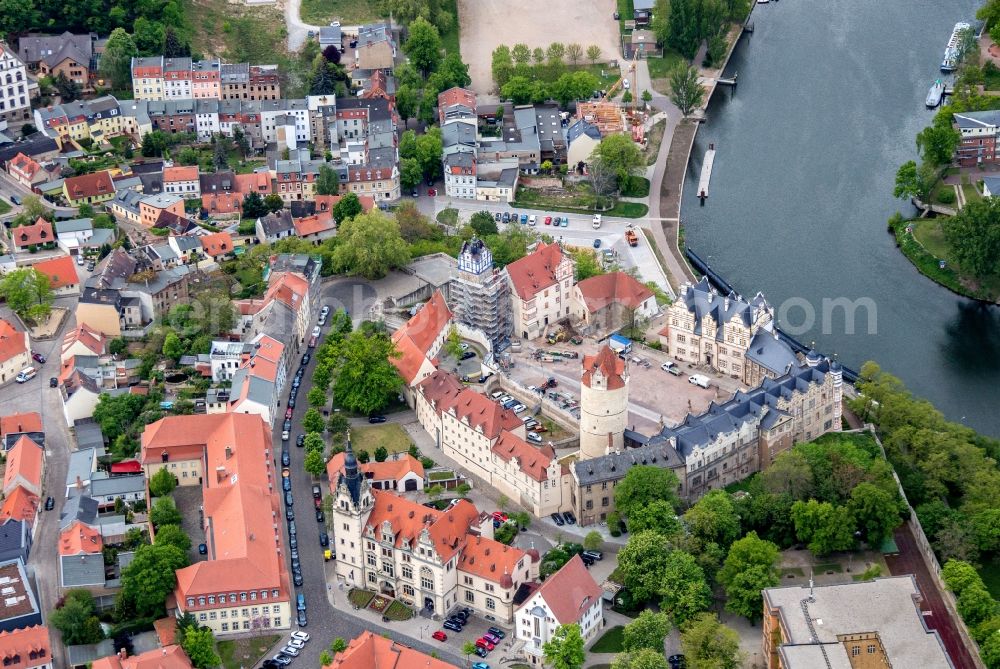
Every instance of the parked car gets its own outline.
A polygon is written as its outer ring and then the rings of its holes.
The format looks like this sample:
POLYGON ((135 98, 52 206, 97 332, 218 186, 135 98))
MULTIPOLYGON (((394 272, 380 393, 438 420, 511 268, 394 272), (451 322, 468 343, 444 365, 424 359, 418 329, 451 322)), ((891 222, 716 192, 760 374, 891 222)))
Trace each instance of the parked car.
POLYGON ((319 537, 319 543, 321 547, 326 548, 329 544, 329 540, 328 535, 324 532, 320 532, 319 537))
POLYGON ((557 526, 564 526, 565 522, 562 517, 558 512, 553 512, 555 513, 550 514, 551 519, 554 521, 557 526))
POLYGON ((307 627, 307 617, 305 611, 299 611, 297 615, 297 624, 301 627, 307 627))
POLYGON ((555 218, 554 216, 552 223, 554 227, 556 227, 560 226, 561 222, 561 217, 557 216, 555 218))
POLYGON ((49 384, 50 388, 54 388, 58 387, 58 378, 56 377, 50 377, 49 384))
POLYGON ((569 511, 562 513, 566 523, 572 525, 576 523, 576 519, 573 513, 569 511))
POLYGON ((293 407, 289 406, 286 410, 285 414, 285 418, 287 419, 291 419, 293 414, 293 407))
POLYGON ((460 360, 464 361, 475 357, 476 353, 473 351, 466 351, 461 354, 460 359, 460 360))
POLYGON ((502 222, 502 215, 500 212, 496 212, 494 217, 496 222, 502 222))
POLYGON ((550 216, 546 216, 544 219, 544 225, 551 225, 552 221, 552 217, 550 216))
POLYGON ((588 567, 593 566, 594 562, 596 561, 587 556, 583 555, 581 555, 581 559, 585 566, 588 567))
POLYGON ((671 669, 686 669, 686 657, 682 654, 676 654, 668 657, 668 663, 671 669))
POLYGON ((288 535, 293 536, 297 534, 297 528, 294 520, 289 520, 288 525, 288 535))
POLYGON ((528 223, 531 227, 536 225, 536 216, 534 215, 530 215, 528 219, 528 223))
POLYGON ((301 571, 293 571, 293 584, 296 586, 303 586, 303 580, 302 576, 301 571))
POLYGON ((491 651, 495 649, 495 644, 482 637, 477 639, 475 643, 476 647, 482 648, 488 651, 491 651))
POLYGON ((289 437, 289 431, 287 430, 283 430, 281 436, 281 441, 286 442, 288 441, 289 437))
POLYGON ((476 655, 482 658, 486 658, 490 652, 486 649, 477 646, 474 651, 476 655))
POLYGON ((314 506, 317 510, 322 508, 322 499, 320 498, 313 498, 314 506))
POLYGON ((447 641, 447 634, 441 630, 437 630, 432 634, 432 638, 438 641, 443 642, 447 641))
POLYGON ((302 641, 297 639, 291 638, 287 645, 293 648, 300 650, 304 647, 305 643, 302 641))
POLYGON ((490 397, 495 400, 497 400, 503 396, 503 392, 501 391, 496 391, 492 393, 491 393, 490 397))
MULTIPOLYGON (((304 434, 299 434, 296 439, 296 446, 298 447, 302 447, 304 446, 304 442, 305 436, 304 434)), ((287 439, 283 439, 286 440, 287 442, 287 439)))
POLYGON ((325 522, 325 516, 322 510, 320 509, 316 509, 315 512, 315 517, 317 522, 321 523, 325 522))
POLYGON ((373 415, 368 417, 368 423, 373 424, 385 423, 388 419, 383 415, 373 415))
POLYGON ((288 451, 283 451, 281 455, 281 463, 284 468, 290 466, 290 457, 288 451))
POLYGON ((304 353, 301 359, 301 367, 304 367, 308 365, 311 359, 311 354, 307 352, 308 353, 304 353))
POLYGON ((286 506, 294 506, 294 499, 292 494, 290 491, 286 491, 284 497, 284 501, 286 506))
POLYGON ((291 657, 279 652, 271 659, 278 664, 282 666, 286 666, 290 664, 292 660, 291 657))
POLYGON ((295 631, 290 634, 291 638, 300 640, 304 642, 308 642, 311 638, 309 634, 304 632, 299 631, 295 631))
POLYGON ((583 556, 589 557, 594 560, 598 561, 603 559, 603 555, 600 551, 592 550, 587 550, 582 553, 583 556))
POLYGON ((496 511, 492 513, 493 519, 501 522, 505 522, 509 520, 509 515, 501 511, 496 511))
POLYGON ((46 498, 45 504, 44 506, 45 510, 52 510, 54 507, 54 498, 50 496, 46 498))
POLYGON ((568 217, 565 217, 561 219, 560 223, 560 227, 568 227, 568 221, 569 221, 568 217))
POLYGON ((594 248, 597 249, 601 248, 602 243, 601 239, 598 238, 594 240, 593 245, 594 248))
POLYGON ((286 492, 290 492, 291 488, 291 483, 290 479, 291 478, 286 477, 282 478, 282 486, 284 491, 286 492))
POLYGON ((513 412, 517 414, 518 414, 526 410, 526 406, 522 404, 517 404, 512 407, 513 412))
POLYGON ((297 657, 300 653, 299 649, 293 647, 288 644, 281 649, 281 653, 283 653, 292 657, 297 657))
POLYGON ((44 364, 46 361, 46 357, 41 354, 36 352, 32 352, 32 359, 40 364, 44 364))
POLYGON ((283 431, 290 431, 292 425, 291 424, 291 420, 289 419, 285 419, 283 423, 283 428, 282 426, 283 431))
POLYGON ((290 410, 294 409, 297 403, 297 401, 296 396, 290 396, 287 405, 289 409, 290 410))
POLYGON ((535 432, 528 432, 527 435, 527 440, 534 443, 540 444, 543 440, 540 435, 535 432))
POLYGON ((504 631, 497 627, 489 627, 488 632, 501 639, 505 638, 506 634, 504 631))
POLYGON ((432 188, 428 188, 427 193, 427 195, 431 197, 435 197, 437 194, 436 189, 432 188))
POLYGON ((306 610, 306 600, 304 594, 301 593, 296 596, 296 606, 297 610, 304 611, 306 610))
POLYGON ((447 620, 441 625, 446 629, 456 632, 462 632, 463 626, 459 623, 451 620, 447 620))
POLYGON ((503 212, 502 217, 502 222, 505 223, 509 223, 511 219, 511 216, 509 212, 503 212))
POLYGON ((294 512, 292 507, 286 507, 286 513, 285 513, 287 522, 288 521, 293 521, 294 519, 294 512))
POLYGON ((500 638, 488 632, 481 637, 486 640, 495 645, 499 644, 501 640, 500 638))
POLYGON ((290 537, 289 542, 289 547, 295 549, 293 548, 297 548, 297 536, 294 535, 290 537))
POLYGON ((312 337, 316 337, 318 338, 321 334, 321 330, 319 326, 315 326, 312 331, 311 334, 312 337))

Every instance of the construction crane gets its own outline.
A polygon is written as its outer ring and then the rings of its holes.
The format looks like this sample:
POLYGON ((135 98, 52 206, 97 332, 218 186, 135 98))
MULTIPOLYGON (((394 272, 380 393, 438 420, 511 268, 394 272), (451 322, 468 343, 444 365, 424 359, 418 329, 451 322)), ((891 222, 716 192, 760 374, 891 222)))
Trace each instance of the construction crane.
MULTIPOLYGON (((631 75, 634 82, 634 74, 636 67, 636 62, 639 54, 638 50, 636 50, 630 63, 619 78, 606 93, 605 100, 612 100, 615 94, 620 87, 622 87, 627 77, 626 75, 631 75)), ((633 93, 633 101, 635 97, 633 93)))

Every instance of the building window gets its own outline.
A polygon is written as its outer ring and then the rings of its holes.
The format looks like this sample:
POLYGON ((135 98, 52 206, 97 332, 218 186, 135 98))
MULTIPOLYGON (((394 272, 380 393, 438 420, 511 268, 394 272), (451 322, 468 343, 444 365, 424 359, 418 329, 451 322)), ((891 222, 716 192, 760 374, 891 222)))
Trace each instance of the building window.
POLYGON ((870 654, 874 654, 876 651, 876 646, 873 644, 869 644, 867 647, 867 653, 870 654))
POLYGON ((372 583, 373 583, 377 582, 377 578, 375 574, 376 573, 370 572, 368 574, 368 581, 372 583))
POLYGON ((495 610, 496 606, 495 601, 493 598, 486 597, 486 605, 487 609, 494 610, 495 610))
POLYGON ((469 603, 474 603, 475 601, 475 596, 473 592, 468 590, 465 593, 465 601, 469 603))
POLYGON ((854 656, 859 656, 860 654, 860 646, 855 645, 851 647, 851 655, 854 656))

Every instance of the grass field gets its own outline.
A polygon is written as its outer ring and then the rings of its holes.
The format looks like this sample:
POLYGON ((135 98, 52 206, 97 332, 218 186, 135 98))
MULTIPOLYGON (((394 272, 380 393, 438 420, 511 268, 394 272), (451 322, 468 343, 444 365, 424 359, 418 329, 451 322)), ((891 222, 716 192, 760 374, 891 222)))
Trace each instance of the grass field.
POLYGON ((6 213, 10 212, 12 208, 11 204, 4 200, 0 200, 0 215, 6 214, 6 213))
POLYGON ((596 653, 617 653, 623 651, 623 632, 624 628, 621 626, 616 626, 611 628, 594 643, 590 650, 596 653))
POLYGON ((354 428, 351 432, 351 440, 355 451, 364 450, 371 454, 380 446, 384 447, 390 454, 406 452, 412 443, 409 437, 400 425, 393 423, 385 423, 380 425, 354 428))
POLYGON ((305 23, 322 26, 338 19, 345 26, 352 26, 373 21, 380 17, 374 2, 367 0, 302 0, 300 12, 301 19, 305 23))
POLYGON ((687 60, 680 54, 670 49, 665 49, 663 57, 653 58, 646 58, 650 76, 656 86, 656 80, 666 80, 669 76, 670 72, 679 64, 686 64, 687 60))
POLYGON ((260 658, 272 648, 279 641, 280 635, 267 635, 257 637, 232 640, 218 641, 216 645, 224 669, 241 669, 254 666, 260 658))

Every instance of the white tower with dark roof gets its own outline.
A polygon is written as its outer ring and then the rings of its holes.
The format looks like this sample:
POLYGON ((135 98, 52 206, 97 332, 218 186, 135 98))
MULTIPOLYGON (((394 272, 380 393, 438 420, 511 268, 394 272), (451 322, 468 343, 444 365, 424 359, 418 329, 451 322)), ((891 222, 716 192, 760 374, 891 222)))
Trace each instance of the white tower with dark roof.
POLYGON ((338 552, 339 538, 353 542, 360 539, 374 504, 374 499, 368 479, 359 471, 358 463, 353 451, 348 432, 343 472, 338 476, 334 491, 335 498, 331 511, 333 518, 333 535, 330 540, 330 548, 333 558, 336 562, 336 573, 347 585, 360 585, 363 572, 361 564, 353 564, 356 552, 338 552))
POLYGON ((602 456, 608 453, 621 450, 624 446, 624 437, 628 416, 628 384, 629 378, 625 361, 619 358, 606 344, 595 356, 584 356, 581 383, 580 449, 579 458, 584 460, 602 456))

